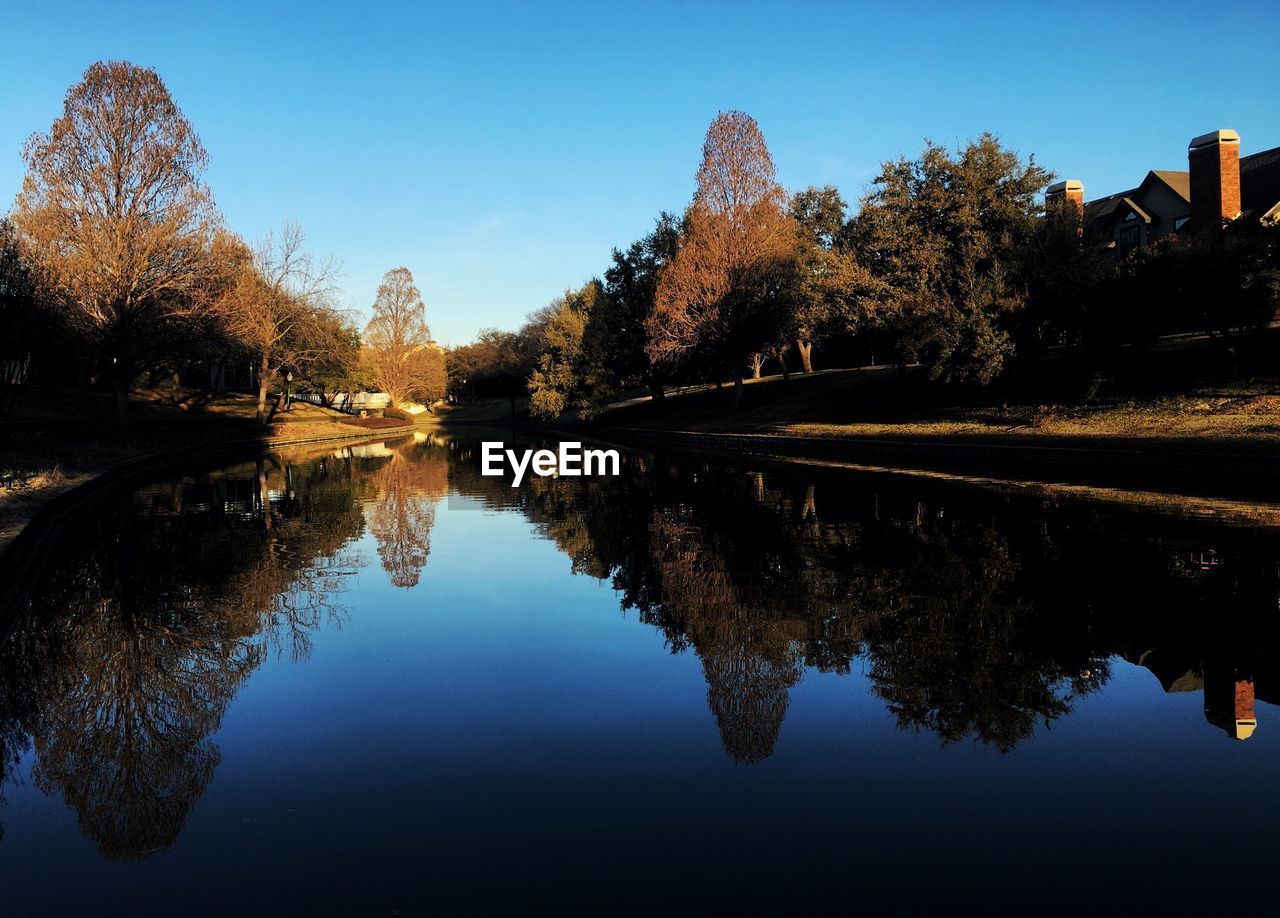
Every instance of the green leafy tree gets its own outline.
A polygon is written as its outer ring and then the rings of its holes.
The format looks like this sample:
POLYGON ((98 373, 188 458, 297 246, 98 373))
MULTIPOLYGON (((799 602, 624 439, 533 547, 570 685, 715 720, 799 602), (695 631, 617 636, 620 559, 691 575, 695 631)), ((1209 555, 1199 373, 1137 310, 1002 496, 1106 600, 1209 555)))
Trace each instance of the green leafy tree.
POLYGON ((954 153, 930 142, 918 159, 886 162, 852 226, 850 236, 861 261, 877 283, 871 295, 884 320, 897 332, 905 358, 923 361, 934 379, 987 383, 1002 371, 1013 350, 1012 328, 1027 302, 1021 255, 1034 233, 1041 210, 1036 197, 1053 176, 1032 161, 1024 163, 1016 152, 1004 148, 993 134, 986 133, 954 153))
POLYGON ((74 364, 78 349, 75 337, 69 334, 57 310, 40 291, 34 268, 23 254, 16 231, 10 221, 0 218, 0 352, 0 418, 11 410, 22 387, 41 373, 48 375, 53 370, 62 371, 74 364))
POLYGON ((812 350, 815 343, 833 334, 850 332, 864 325, 868 316, 866 308, 874 302, 871 298, 858 295, 865 293, 869 286, 868 279, 844 236, 847 206, 837 189, 830 185, 819 188, 811 186, 793 195, 790 202, 790 211, 799 228, 800 241, 795 276, 794 312, 790 337, 794 340, 805 373, 812 373, 812 350))
POLYGON ((527 334, 491 329, 482 329, 473 343, 450 350, 446 359, 449 392, 456 398, 499 397, 509 400, 512 417, 516 417, 516 400, 527 394, 526 383, 532 371, 532 351, 527 334))
POLYGON ((604 275, 604 298, 591 315, 585 334, 588 349, 601 356, 602 386, 592 394, 595 405, 614 395, 617 388, 646 385, 655 399, 663 398, 662 373, 650 360, 647 351, 646 323, 654 311, 658 282, 662 268, 675 256, 684 224, 680 217, 665 211, 659 215, 652 231, 623 250, 613 249, 611 265, 604 275))
POLYGON ((603 285, 594 278, 577 291, 569 291, 540 312, 530 324, 536 328, 536 361, 528 382, 531 416, 548 419, 554 418, 569 410, 575 410, 583 417, 590 416, 595 406, 593 393, 604 387, 602 376, 603 351, 587 351, 584 337, 593 312, 599 308, 604 299, 603 285))

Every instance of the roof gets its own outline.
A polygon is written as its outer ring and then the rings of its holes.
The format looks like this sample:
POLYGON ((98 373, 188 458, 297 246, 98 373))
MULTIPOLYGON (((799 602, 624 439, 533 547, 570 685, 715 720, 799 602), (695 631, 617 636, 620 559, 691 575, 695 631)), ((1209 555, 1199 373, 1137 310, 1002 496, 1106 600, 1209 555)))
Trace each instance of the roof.
POLYGON ((1150 215, 1144 210, 1130 197, 1125 197, 1123 201, 1138 217, 1148 224, 1152 222, 1150 215))
MULTIPOLYGON (((1241 204, 1242 213, 1261 217, 1280 206, 1280 146, 1240 158, 1241 204)), ((1130 207, 1149 222, 1150 218, 1137 204, 1143 187, 1154 177, 1167 186, 1185 202, 1190 203, 1190 175, 1188 171, 1170 170, 1151 170, 1139 186, 1085 203, 1085 218, 1088 223, 1110 218, 1126 207, 1130 207)))
POLYGON ((1154 175, 1166 184, 1185 201, 1190 202, 1190 175, 1188 171, 1163 170, 1152 170, 1150 175, 1154 175))
POLYGON ((1138 189, 1134 188, 1091 201, 1085 204, 1085 220, 1090 221, 1103 219, 1112 215, 1124 202, 1128 198, 1137 193, 1138 189))
POLYGON ((1280 146, 1272 149, 1242 157, 1240 161, 1241 185, 1241 208, 1244 213, 1255 213, 1260 216, 1273 208, 1280 200, 1280 146))
POLYGON ((1240 139, 1238 132, 1230 129, 1222 129, 1206 133, 1193 138, 1189 145, 1189 151, 1202 147, 1221 144, 1239 143, 1240 139))

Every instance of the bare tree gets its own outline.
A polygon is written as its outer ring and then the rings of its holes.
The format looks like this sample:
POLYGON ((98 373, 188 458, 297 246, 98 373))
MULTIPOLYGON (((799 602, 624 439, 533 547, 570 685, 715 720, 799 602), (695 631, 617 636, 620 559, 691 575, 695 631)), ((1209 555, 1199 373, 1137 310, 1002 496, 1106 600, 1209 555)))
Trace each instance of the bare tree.
POLYGON ((719 114, 707 131, 694 199, 687 213, 684 236, 677 254, 664 266, 658 286, 654 311, 647 321, 649 353, 654 362, 675 361, 697 349, 710 352, 722 366, 732 368, 735 385, 735 405, 741 394, 742 374, 751 354, 778 340, 788 313, 781 300, 786 287, 784 271, 794 260, 799 242, 795 223, 786 210, 787 199, 776 179, 772 160, 756 121, 744 113, 732 111, 719 114))
POLYGON ((218 221, 209 191, 201 180, 208 158, 196 134, 155 71, 120 61, 94 63, 65 97, 63 113, 46 133, 31 136, 23 152, 28 171, 13 215, 25 247, 51 297, 93 349, 103 377, 113 384, 118 421, 125 421, 129 388, 140 373, 163 363, 168 348, 181 339, 187 298, 203 283, 210 237, 218 221))
POLYGON ((266 398, 271 385, 283 372, 305 372, 312 364, 332 358, 342 347, 345 323, 334 305, 337 266, 331 261, 319 263, 303 248, 305 236, 297 224, 285 224, 279 233, 269 233, 251 250, 236 238, 221 237, 218 247, 225 273, 206 306, 220 320, 230 336, 254 355, 258 374, 257 418, 262 425, 270 421, 266 398))
POLYGON ((445 353, 431 338, 421 294, 408 268, 400 267, 387 271, 378 289, 371 320, 364 332, 365 354, 370 374, 379 388, 390 396, 392 407, 414 397, 428 403, 442 396, 446 390, 445 353))

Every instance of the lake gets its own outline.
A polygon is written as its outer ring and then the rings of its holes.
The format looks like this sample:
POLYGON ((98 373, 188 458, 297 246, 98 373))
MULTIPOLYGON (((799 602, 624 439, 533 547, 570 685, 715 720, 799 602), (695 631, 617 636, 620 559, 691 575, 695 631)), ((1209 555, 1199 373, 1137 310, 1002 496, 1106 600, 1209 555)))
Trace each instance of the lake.
POLYGON ((12 915, 424 915, 526 911, 619 914, 961 909, 1029 913, 1262 910, 1280 822, 1280 515, 1268 509, 1130 505, 1047 489, 1017 490, 775 462, 625 450, 619 477, 529 478, 520 487, 480 474, 479 438, 424 432, 401 442, 314 448, 180 470, 93 507, 32 584, 0 647, 0 908, 12 915))

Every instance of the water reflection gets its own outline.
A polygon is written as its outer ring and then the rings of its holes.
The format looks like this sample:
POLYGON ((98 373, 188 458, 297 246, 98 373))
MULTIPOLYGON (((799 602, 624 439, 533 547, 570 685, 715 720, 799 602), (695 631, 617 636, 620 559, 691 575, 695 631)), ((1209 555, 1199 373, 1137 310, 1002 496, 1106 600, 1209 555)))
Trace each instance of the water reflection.
POLYGON ((377 542, 379 559, 391 582, 397 587, 412 588, 418 584, 430 552, 430 534, 435 521, 436 505, 448 492, 448 466, 444 456, 430 451, 402 449, 389 451, 384 447, 386 453, 370 476, 376 489, 376 498, 368 503, 367 519, 369 527, 377 542))
MULTIPOLYGON (((421 555, 386 563, 391 577, 416 576, 425 558, 430 516, 402 493, 422 478, 394 471, 411 463, 398 454, 373 459, 349 453, 268 459, 141 490, 94 519, 94 525, 71 536, 5 643, 0 662, 5 702, 2 738, 10 765, 27 748, 35 748, 34 783, 47 794, 58 795, 77 813, 82 830, 110 860, 136 860, 171 845, 221 759, 211 739, 235 693, 270 652, 305 661, 316 629, 341 625, 344 582, 361 563, 352 546, 364 530, 366 512, 380 544, 413 539, 421 555)), ((444 480, 444 458, 434 461, 435 479, 444 480)))
POLYGON ((756 762, 772 754, 793 688, 806 667, 841 673, 859 664, 901 728, 934 733, 946 744, 971 737, 1006 752, 1070 711, 1077 700, 1106 684, 1116 657, 1148 667, 1169 691, 1204 686, 1206 719, 1241 740, 1252 732, 1255 673, 1276 666, 1279 540, 1274 527, 1232 527, 1164 514, 1142 514, 1077 503, 1059 507, 1051 500, 851 478, 832 472, 727 473, 709 464, 632 454, 620 479, 534 479, 518 492, 474 476, 473 448, 456 444, 455 488, 483 493, 490 502, 518 506, 573 560, 573 570, 611 581, 626 608, 663 631, 672 650, 698 653, 726 751, 741 762, 756 762), (1170 665, 1183 679, 1167 683, 1170 665))
POLYGON ((276 456, 147 487, 118 501, 68 538, 0 650, 0 750, 6 770, 34 749, 34 783, 75 810, 83 831, 110 860, 139 859, 171 846, 220 762, 214 737, 233 696, 270 654, 305 661, 315 631, 343 624, 343 591, 362 564, 356 543, 367 531, 390 583, 408 590, 423 583, 436 516, 450 491, 523 514, 569 558, 574 572, 610 582, 623 608, 662 633, 671 652, 697 654, 707 685, 707 701, 727 754, 741 763, 761 762, 776 751, 793 689, 808 669, 845 674, 857 666, 901 729, 933 733, 945 744, 971 739, 1009 752, 1108 682, 1116 658, 1146 667, 1168 692, 1202 691, 1207 722, 1242 740, 1257 726, 1256 701, 1276 698, 1278 545, 1275 528, 1241 527, 955 489, 933 489, 818 471, 739 471, 690 460, 633 452, 619 478, 532 479, 519 489, 479 474, 478 443, 432 436, 407 442, 276 456))

